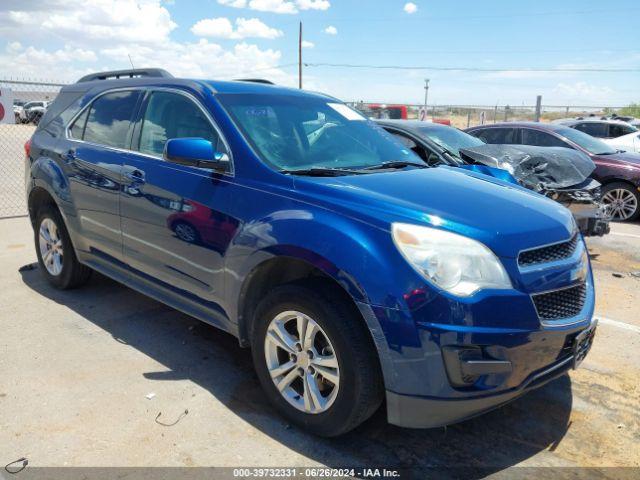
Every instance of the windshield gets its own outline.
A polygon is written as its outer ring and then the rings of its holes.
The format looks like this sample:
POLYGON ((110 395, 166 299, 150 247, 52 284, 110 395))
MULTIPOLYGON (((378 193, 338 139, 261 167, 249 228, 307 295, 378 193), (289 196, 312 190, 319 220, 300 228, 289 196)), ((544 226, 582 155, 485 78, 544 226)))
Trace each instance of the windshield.
POLYGON ((486 143, 478 138, 461 131, 455 128, 418 128, 422 136, 427 138, 445 149, 450 153, 460 157, 460 149, 471 148, 483 145, 486 143))
POLYGON ((243 95, 224 94, 216 96, 233 118, 255 150, 267 164, 279 170, 288 171, 315 168, 348 169, 359 169, 379 165, 386 162, 401 161, 423 163, 420 158, 394 139, 391 135, 365 118, 361 114, 341 103, 323 98, 287 95, 243 95))
POLYGON ((580 131, 566 127, 562 127, 554 131, 558 134, 566 138, 586 150, 590 153, 596 155, 605 155, 614 154, 618 151, 600 140, 580 131))

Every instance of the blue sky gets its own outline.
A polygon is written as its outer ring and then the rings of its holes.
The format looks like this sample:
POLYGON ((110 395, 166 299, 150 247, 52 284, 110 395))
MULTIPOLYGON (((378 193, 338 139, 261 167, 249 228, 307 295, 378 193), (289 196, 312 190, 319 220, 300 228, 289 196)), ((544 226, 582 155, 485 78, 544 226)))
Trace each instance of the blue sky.
POLYGON ((128 68, 130 55, 136 66, 160 66, 184 77, 233 78, 238 75, 267 77, 289 86, 297 83, 297 32, 300 19, 304 26, 304 61, 313 64, 348 64, 394 66, 468 67, 506 71, 444 71, 400 69, 341 68, 311 65, 304 69, 305 88, 321 90, 347 100, 422 103, 424 78, 430 78, 430 104, 534 104, 536 94, 543 94, 544 104, 571 105, 621 105, 640 100, 640 35, 638 31, 639 3, 629 0, 621 0, 612 7, 601 1, 459 1, 251 0, 4 0, 0 6, 0 69, 3 76, 72 80, 81 74, 107 68, 128 68), (528 72, 515 69, 628 69, 636 72, 528 72))

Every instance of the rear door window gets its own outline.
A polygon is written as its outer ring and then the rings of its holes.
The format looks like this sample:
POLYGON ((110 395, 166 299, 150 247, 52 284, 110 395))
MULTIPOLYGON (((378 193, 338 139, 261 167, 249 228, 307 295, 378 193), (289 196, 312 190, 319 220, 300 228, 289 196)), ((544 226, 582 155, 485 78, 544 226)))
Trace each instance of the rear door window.
POLYGON ((572 127, 577 130, 581 131, 590 135, 594 137, 601 138, 608 138, 608 126, 606 123, 588 122, 583 123, 578 123, 572 127))
POLYGON ((479 131, 473 132, 475 136, 489 144, 518 144, 517 132, 517 128, 488 128, 479 131))
MULTIPOLYGON (((97 98, 90 107, 87 121, 82 139, 87 142, 123 149, 129 148, 128 136, 132 120, 140 93, 139 91, 120 91, 105 94, 97 98)), ((72 126, 72 133, 75 137, 72 126)))
POLYGON ((555 147, 570 147, 560 139, 546 132, 527 128, 522 130, 522 144, 534 146, 555 147))

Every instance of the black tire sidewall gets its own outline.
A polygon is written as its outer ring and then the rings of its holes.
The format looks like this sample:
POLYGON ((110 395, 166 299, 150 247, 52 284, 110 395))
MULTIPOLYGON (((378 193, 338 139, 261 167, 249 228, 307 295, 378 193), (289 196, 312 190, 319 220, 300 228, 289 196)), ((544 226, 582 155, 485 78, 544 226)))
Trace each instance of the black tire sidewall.
POLYGON ((269 399, 281 413, 292 422, 313 433, 323 436, 332 436, 341 434, 344 426, 349 424, 354 414, 353 410, 358 407, 358 398, 361 381, 354 367, 357 363, 356 354, 335 321, 345 320, 343 311, 328 302, 324 302, 319 296, 310 294, 309 290, 294 285, 276 288, 257 308, 252 339, 252 354, 257 375, 269 399), (308 414, 298 410, 287 402, 278 391, 270 376, 265 359, 264 339, 270 322, 278 314, 288 310, 295 310, 304 313, 317 322, 330 338, 338 361, 340 377, 340 384, 336 399, 327 411, 317 414, 308 414))

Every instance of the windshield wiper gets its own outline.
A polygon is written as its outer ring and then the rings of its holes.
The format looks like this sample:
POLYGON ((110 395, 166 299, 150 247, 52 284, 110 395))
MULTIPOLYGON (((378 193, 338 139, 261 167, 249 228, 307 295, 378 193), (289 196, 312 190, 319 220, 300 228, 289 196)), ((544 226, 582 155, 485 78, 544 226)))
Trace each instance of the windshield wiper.
POLYGON ((302 169, 280 170, 281 173, 286 174, 293 175, 316 176, 320 177, 323 176, 341 176, 353 174, 360 174, 365 173, 359 170, 354 170, 335 168, 312 167, 307 169, 302 169))
POLYGON ((426 164, 419 163, 406 161, 387 161, 389 162, 384 162, 378 165, 375 165, 363 168, 362 170, 372 170, 391 169, 395 169, 404 168, 410 166, 421 168, 429 168, 426 164))

